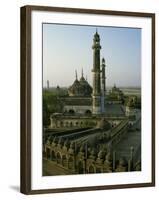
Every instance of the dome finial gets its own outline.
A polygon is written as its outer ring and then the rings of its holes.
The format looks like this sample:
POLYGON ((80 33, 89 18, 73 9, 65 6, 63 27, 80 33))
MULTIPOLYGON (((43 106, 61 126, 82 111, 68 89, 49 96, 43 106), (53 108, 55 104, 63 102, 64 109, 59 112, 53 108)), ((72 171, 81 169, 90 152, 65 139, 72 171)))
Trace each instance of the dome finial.
POLYGON ((83 67, 82 69, 82 79, 83 77, 83 67))
POLYGON ((77 74, 77 70, 75 70, 75 75, 77 81, 78 79, 77 74))

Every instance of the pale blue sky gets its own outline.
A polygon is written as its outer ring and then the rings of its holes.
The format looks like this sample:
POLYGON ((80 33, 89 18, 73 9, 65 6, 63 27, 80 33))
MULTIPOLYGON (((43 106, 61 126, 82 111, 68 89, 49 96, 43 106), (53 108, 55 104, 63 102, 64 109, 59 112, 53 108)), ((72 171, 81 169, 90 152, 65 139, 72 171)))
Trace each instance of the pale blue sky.
POLYGON ((107 78, 106 81, 108 86, 113 86, 115 82, 117 86, 141 86, 141 29, 128 28, 106 27, 85 26, 69 25, 47 24, 43 24, 43 78, 44 86, 46 86, 46 81, 49 80, 50 82, 50 86, 56 87, 58 85, 62 87, 65 86, 70 86, 73 82, 75 78, 75 70, 77 70, 79 79, 81 76, 81 71, 83 67, 84 76, 87 77, 89 83, 92 84, 92 76, 91 71, 93 63, 93 49, 92 51, 93 36, 97 28, 101 39, 100 43, 102 47, 101 52, 101 60, 103 56, 106 61, 106 74, 107 78))

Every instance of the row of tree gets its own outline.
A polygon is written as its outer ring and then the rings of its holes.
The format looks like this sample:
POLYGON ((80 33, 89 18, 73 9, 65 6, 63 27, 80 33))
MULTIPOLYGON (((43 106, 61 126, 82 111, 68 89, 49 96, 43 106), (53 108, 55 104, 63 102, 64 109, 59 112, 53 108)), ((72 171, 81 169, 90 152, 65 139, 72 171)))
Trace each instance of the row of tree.
POLYGON ((48 126, 50 123, 50 115, 53 113, 58 112, 62 112, 63 110, 63 103, 61 99, 60 98, 60 97, 64 97, 66 94, 65 90, 63 93, 61 91, 60 95, 55 92, 57 91, 53 91, 47 90, 45 89, 43 92, 43 123, 44 127, 48 126))

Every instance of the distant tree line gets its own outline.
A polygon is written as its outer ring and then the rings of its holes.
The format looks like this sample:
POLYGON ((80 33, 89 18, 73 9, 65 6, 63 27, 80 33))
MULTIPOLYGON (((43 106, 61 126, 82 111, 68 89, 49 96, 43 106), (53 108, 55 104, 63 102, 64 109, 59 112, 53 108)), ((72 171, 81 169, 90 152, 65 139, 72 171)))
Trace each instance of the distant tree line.
POLYGON ((59 88, 58 91, 54 90, 55 91, 48 90, 44 89, 46 90, 43 90, 43 124, 45 127, 49 125, 50 123, 50 115, 53 113, 57 112, 61 112, 63 111, 63 107, 64 105, 61 99, 60 98, 60 97, 64 97, 67 96, 66 91, 62 92, 64 91, 59 91, 59 88))

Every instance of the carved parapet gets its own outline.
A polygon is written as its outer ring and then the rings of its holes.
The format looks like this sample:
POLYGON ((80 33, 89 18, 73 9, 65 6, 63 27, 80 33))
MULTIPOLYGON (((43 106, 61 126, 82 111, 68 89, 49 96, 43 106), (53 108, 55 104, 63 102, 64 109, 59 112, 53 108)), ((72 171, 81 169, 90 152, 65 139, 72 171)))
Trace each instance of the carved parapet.
POLYGON ((110 152, 108 152, 105 157, 104 166, 104 172, 112 172, 113 168, 113 166, 112 157, 110 152))
POLYGON ((104 160, 104 163, 103 168, 104 172, 112 172, 112 162, 106 160, 105 162, 104 160))

